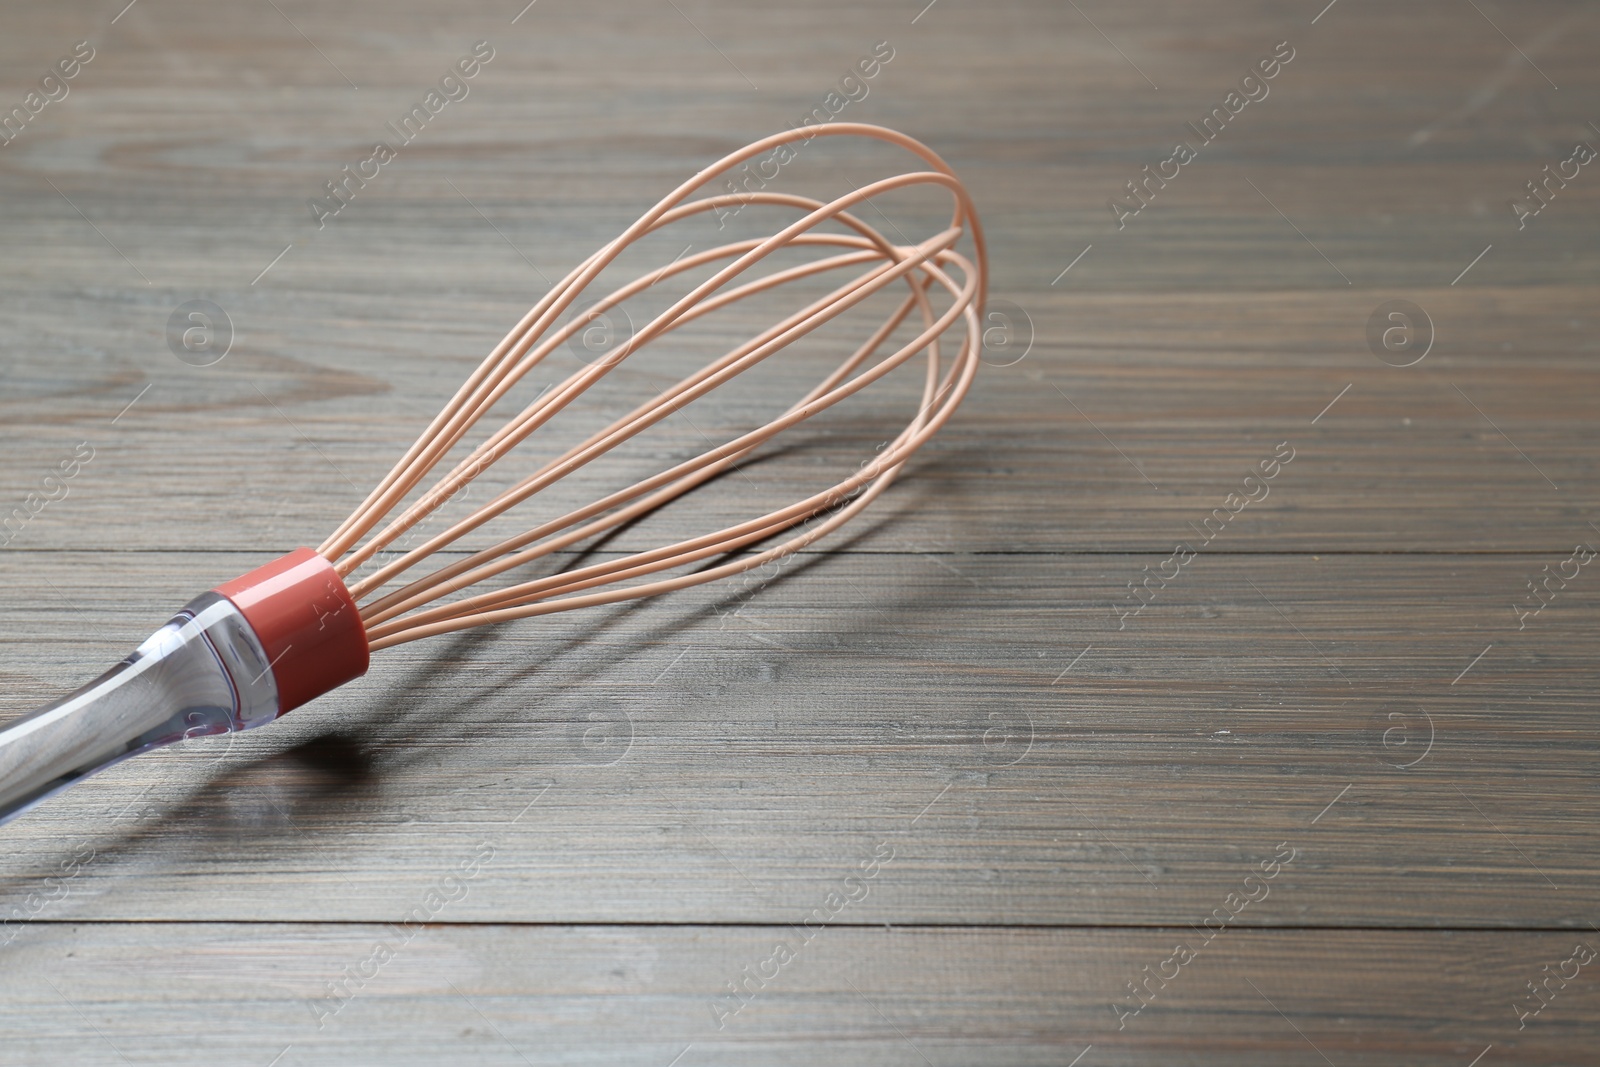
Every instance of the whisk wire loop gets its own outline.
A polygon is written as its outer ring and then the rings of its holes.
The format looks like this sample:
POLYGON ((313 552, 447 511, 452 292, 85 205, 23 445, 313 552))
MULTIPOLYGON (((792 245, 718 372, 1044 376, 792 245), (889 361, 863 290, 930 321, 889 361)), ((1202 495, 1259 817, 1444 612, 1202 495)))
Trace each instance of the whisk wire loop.
POLYGON ((318 549, 350 586, 373 650, 468 627, 648 596, 735 574, 800 550, 856 516, 890 485, 911 455, 946 422, 972 384, 981 351, 987 264, 982 232, 970 197, 949 166, 929 149, 903 134, 866 124, 840 123, 773 135, 733 153, 688 180, 552 287, 502 339, 372 492, 318 549), (921 400, 911 420, 852 475, 793 504, 704 535, 436 604, 499 575, 628 524, 739 464, 763 444, 878 382, 919 354, 928 355, 921 400), (899 282, 910 290, 858 348, 781 415, 673 466, 384 592, 385 588, 423 561, 899 282), (667 334, 716 311, 789 283, 854 270, 845 281, 541 465, 424 543, 379 562, 377 557, 635 353, 667 334), (829 202, 790 193, 742 192, 687 199, 699 188, 748 160, 792 142, 817 136, 863 136, 906 148, 930 167, 872 182, 829 202), (674 277, 708 267, 714 272, 609 353, 548 388, 458 461, 413 502, 389 517, 519 382, 596 317, 674 277), (558 326, 595 279, 637 240, 686 218, 754 205, 799 212, 801 216, 767 237, 742 239, 677 259, 616 289, 558 326), (950 226, 918 242, 895 243, 851 210, 885 194, 920 186, 946 190, 954 201, 950 226), (831 254, 734 284, 760 262, 782 249, 814 249, 831 254), (941 357, 940 339, 959 323, 963 327, 958 352, 948 363, 941 357), (641 584, 616 585, 721 557, 729 560, 641 584), (913 315, 920 320, 910 339, 874 360, 913 315), (750 553, 744 551, 804 523, 796 536, 750 553), (975 248, 971 258, 955 250, 965 236, 975 248), (936 310, 929 291, 943 292, 948 305, 936 310), (368 562, 378 563, 369 575, 352 578, 368 562), (818 230, 823 223, 838 224, 844 232, 818 230))

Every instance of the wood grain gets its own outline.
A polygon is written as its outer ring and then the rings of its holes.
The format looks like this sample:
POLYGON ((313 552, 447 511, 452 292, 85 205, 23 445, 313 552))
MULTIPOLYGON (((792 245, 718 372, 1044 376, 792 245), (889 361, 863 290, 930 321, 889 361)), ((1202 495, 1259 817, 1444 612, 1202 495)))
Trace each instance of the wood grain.
MULTIPOLYGON (((612 3, 316 5, 147 1, 8 9, 0 42, 0 115, 83 38, 97 55, 0 153, 0 516, 81 444, 94 459, 0 550, 0 715, 19 714, 105 668, 196 592, 331 530, 544 287, 711 158, 805 115, 878 40, 896 53, 844 116, 902 127, 943 153, 975 190, 993 254, 993 326, 1008 330, 958 417, 858 525, 775 578, 424 643, 388 653, 369 676, 265 731, 140 757, 7 826, 0 880, 0 1063, 497 1063, 1472 1064, 1586 1062, 1600 1018, 1591 972, 1529 992, 1599 933, 1593 573, 1529 589, 1599 535, 1595 176, 1587 166, 1521 229, 1507 202, 1600 129, 1593 12, 1567 4, 1170 3, 612 3), (393 164, 319 230, 305 205, 479 39, 496 57, 393 164), (1255 101, 1120 230, 1108 205, 1283 40, 1296 54, 1255 101), (167 317, 191 298, 223 305, 236 333, 225 360, 190 367, 167 349, 167 317), (1433 345, 1407 368, 1369 348, 1369 319, 1394 299, 1425 309, 1433 345), (809 922, 822 930, 733 1017, 726 988, 809 922), (1209 923, 1226 927, 1119 1028, 1118 1003, 1209 923), (324 997, 408 921, 406 944, 332 1016, 324 997), (1263 500, 1238 506, 1252 467, 1290 447, 1263 500)), ((602 546, 624 552, 781 502, 873 449, 891 411, 870 405, 602 546)), ((759 388, 720 394, 580 486, 557 487, 539 505, 557 509, 683 453, 814 380, 832 337, 766 369, 759 388)), ((768 321, 769 306, 740 309, 661 345, 529 448, 530 461, 768 321)), ((784 182, 837 195, 890 160, 845 150, 798 161, 784 182)), ((905 231, 940 223, 925 201, 886 204, 905 231)), ((711 223, 658 242, 660 261, 718 235, 711 223)))
POLYGON ((50 926, 10 949, 18 964, 50 976, 53 987, 7 975, 0 983, 18 1018, 8 1032, 11 1054, 48 1062, 121 1063, 117 1052, 154 1061, 237 1059, 322 1064, 385 1061, 399 1064, 561 1062, 811 1063, 817 1058, 893 1064, 1145 1064, 1209 1055, 1246 1065, 1299 1063, 1456 1065, 1486 1051, 1504 1063, 1583 1062, 1591 1046, 1595 992, 1588 974, 1556 993, 1521 1031, 1515 1007, 1542 963, 1569 959, 1575 937, 1566 934, 1228 930, 1205 947, 1120 1030, 1113 1003, 1133 999, 1123 986, 1167 959, 1188 930, 827 928, 804 946, 790 926, 754 927, 437 925, 408 934, 387 926, 192 924, 50 926), (725 988, 758 968, 781 942, 795 944, 796 956, 767 980, 748 979, 742 1003, 725 988), (393 957, 360 971, 379 945, 394 949, 393 957))
MULTIPOLYGON (((708 908, 734 921, 763 922, 798 914, 878 834, 904 838, 917 859, 888 882, 867 914, 884 921, 1144 924, 1204 914, 1259 857, 1287 838, 1308 854, 1275 921, 1333 926, 1565 926, 1582 931, 1596 903, 1586 812, 1593 802, 1591 694, 1600 682, 1584 649, 1600 628, 1592 597, 1554 602, 1519 631, 1508 601, 1538 557, 1218 555, 1201 559, 1120 631, 1115 584, 1152 562, 1147 556, 1017 557, 854 553, 810 556, 764 587, 690 593, 653 605, 482 633, 404 649, 363 680, 267 731, 151 755, 88 782, 7 830, 17 852, 16 892, 31 887, 79 826, 105 861, 86 872, 71 916, 222 919, 242 903, 257 918, 354 921, 401 907, 433 862, 493 828, 519 856, 466 906, 476 920, 691 922, 708 908), (342 733, 361 737, 348 767, 320 767, 317 746, 342 733), (297 858, 315 841, 329 868, 311 882, 297 858), (146 799, 109 833, 92 829, 136 795, 146 799)), ((128 554, 113 594, 84 566, 33 584, 27 607, 1 615, 33 671, 12 675, 17 710, 45 698, 87 647, 109 662, 177 592, 245 568, 244 557, 128 554), (69 644, 89 617, 98 628, 69 644)))

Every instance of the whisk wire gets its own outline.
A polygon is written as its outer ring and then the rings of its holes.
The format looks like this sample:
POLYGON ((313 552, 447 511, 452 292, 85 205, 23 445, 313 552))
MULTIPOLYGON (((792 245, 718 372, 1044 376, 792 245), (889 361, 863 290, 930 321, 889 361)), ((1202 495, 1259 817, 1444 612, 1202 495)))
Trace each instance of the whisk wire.
MULTIPOLYGON (((697 372, 545 465, 459 523, 383 569, 368 580, 376 586, 543 489, 732 378, 877 291, 921 260, 913 259, 906 265, 851 283, 697 372)), ((523 413, 530 416, 508 437, 491 438, 440 482, 438 492, 448 496, 551 417, 548 405, 556 403, 552 398, 537 401, 523 413)), ((422 515, 416 511, 394 523, 365 547, 393 540, 422 515)), ((853 392, 880 377, 914 352, 913 348, 848 391, 853 392)), ((716 451, 700 458, 706 463, 722 457, 716 451)))
POLYGON ((474 626, 652 595, 744 571, 803 548, 855 516, 888 487, 912 453, 943 425, 971 385, 981 348, 980 309, 986 296, 986 252, 972 200, 949 167, 926 147, 902 134, 863 124, 839 123, 817 130, 791 131, 758 141, 698 173, 550 289, 483 361, 388 474, 318 550, 347 578, 448 501, 640 348, 699 318, 784 284, 842 269, 863 268, 860 273, 548 461, 442 532, 350 584, 373 649, 474 626), (728 470, 777 435, 861 392, 924 351, 929 359, 920 405, 910 422, 870 460, 838 484, 776 511, 698 537, 427 607, 510 570, 632 522, 728 470), (901 280, 911 291, 851 355, 779 416, 690 459, 379 595, 394 578, 901 280), (794 140, 821 135, 868 136, 907 148, 934 168, 881 179, 828 203, 793 194, 761 192, 710 196, 683 203, 696 189, 740 163, 794 140), (597 316, 675 276, 724 260, 730 260, 607 355, 542 392, 399 513, 383 522, 520 380, 597 316), (555 326, 594 280, 635 241, 674 222, 738 204, 797 209, 803 215, 771 236, 736 241, 675 261, 615 290, 560 327, 555 326), (950 227, 915 244, 895 244, 848 210, 883 193, 927 185, 947 190, 955 203, 950 227), (733 286, 733 280, 779 249, 808 247, 844 250, 733 286), (868 365, 915 311, 922 327, 911 340, 868 365), (716 556, 735 556, 723 563, 640 584, 598 588, 704 562, 716 556), (939 340, 960 319, 965 326, 959 352, 945 370, 939 340), (799 534, 763 550, 735 555, 804 522, 799 534), (937 313, 927 295, 934 287, 947 293, 950 304, 937 313), (972 260, 954 250, 969 235, 977 254, 972 260), (852 233, 812 232, 831 220, 852 233))

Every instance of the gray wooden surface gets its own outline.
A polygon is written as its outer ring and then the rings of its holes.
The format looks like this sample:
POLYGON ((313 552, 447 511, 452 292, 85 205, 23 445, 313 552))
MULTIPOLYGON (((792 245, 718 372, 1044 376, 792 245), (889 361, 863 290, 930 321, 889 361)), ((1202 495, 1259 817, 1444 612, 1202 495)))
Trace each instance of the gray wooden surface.
MULTIPOLYGON (((1014 331, 952 424, 859 524, 764 583, 736 584, 412 645, 383 655, 367 678, 258 733, 156 753, 107 772, 3 829, 0 925, 0 1064, 1211 1064, 1573 1064, 1594 1062, 1600 912, 1594 568, 1533 599, 1527 585, 1597 545, 1596 172, 1585 165, 1522 230, 1507 203, 1600 132, 1595 12, 1562 2, 848 3, 641 2, 430 5, 122 1, 0 8, 0 115, 85 38, 96 54, 0 153, 0 515, 85 441, 95 456, 0 552, 0 715, 22 713, 111 664, 192 594, 331 530, 544 286, 706 161, 804 115, 880 40, 895 56, 842 116, 904 128, 945 155, 972 187, 992 240, 994 302, 1014 331), (305 203, 481 39, 496 55, 382 175, 319 231, 305 203), (1105 205, 1284 40, 1295 57, 1123 230, 1105 205), (1295 458, 1135 615, 1126 588, 1170 557, 1283 441, 1295 458), (167 350, 168 315, 193 298, 224 306, 237 333, 225 360, 193 368, 167 350), (1414 366, 1370 350, 1368 318, 1395 299, 1426 309, 1433 345, 1414 366)), ((607 543, 622 552, 797 494, 816 473, 801 459, 765 465, 607 543)), ((579 406, 579 425, 696 354, 687 337, 579 406)), ((887 157, 849 154, 796 167, 794 188, 836 196, 887 157)), ((871 449, 879 424, 864 418, 820 443, 826 457, 871 449)), ((643 465, 696 445, 696 428, 670 421, 643 465)), ((731 427, 742 402, 730 397, 706 415, 731 427)), ((806 380, 799 364, 774 370, 775 389, 806 380)))

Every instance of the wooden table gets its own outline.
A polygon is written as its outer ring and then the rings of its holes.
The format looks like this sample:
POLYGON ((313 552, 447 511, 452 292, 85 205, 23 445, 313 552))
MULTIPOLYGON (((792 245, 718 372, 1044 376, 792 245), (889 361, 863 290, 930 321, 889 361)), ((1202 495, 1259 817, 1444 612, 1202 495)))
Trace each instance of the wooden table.
MULTIPOLYGON (((333 529, 494 341, 558 277, 698 166, 815 108, 880 41, 894 54, 843 116, 903 128, 944 154, 972 187, 992 240, 994 349, 963 411, 861 523, 776 578, 422 642, 385 655, 369 677, 263 731, 140 757, 6 826, 0 898, 0 1064, 325 1064, 1432 1064, 1593 1063, 1600 1025, 1597 734, 1600 373, 1595 367, 1598 173, 1573 148, 1600 143, 1594 12, 1563 2, 1178 2, 580 3, 357 4, 78 1, 7 7, 0 44, 6 110, 84 40, 94 55, 0 149, 0 513, 9 513, 77 448, 93 455, 0 554, 0 712, 19 714, 113 663, 190 595, 333 529), (481 40, 494 56, 396 159, 319 227, 308 205, 481 40), (235 335, 222 362, 192 367, 168 350, 173 309, 200 298, 225 308, 235 335)), ((877 158, 845 154, 797 164, 792 187, 837 196, 877 158)), ((607 544, 615 552, 739 513, 736 491, 607 544)), ((806 468, 751 468, 752 492, 782 500, 806 468)), ((662 454, 695 442, 676 424, 662 454)))

